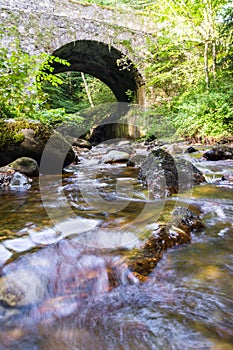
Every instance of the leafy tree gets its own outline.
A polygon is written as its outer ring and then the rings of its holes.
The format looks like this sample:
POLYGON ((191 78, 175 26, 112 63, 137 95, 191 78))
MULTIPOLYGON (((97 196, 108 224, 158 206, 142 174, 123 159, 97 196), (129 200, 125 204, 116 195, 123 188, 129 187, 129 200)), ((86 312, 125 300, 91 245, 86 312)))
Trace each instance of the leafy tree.
MULTIPOLYGON (((20 42, 16 37, 14 41, 11 41, 8 47, 0 47, 0 117, 20 117, 31 116, 35 113, 42 107, 46 97, 42 91, 41 88, 42 81, 47 81, 57 87, 62 82, 60 78, 52 74, 53 73, 53 69, 51 65, 55 60, 62 64, 68 65, 68 62, 59 58, 42 54, 38 56, 36 55, 30 55, 24 52, 23 51, 20 46, 20 42)), ((0 35, 5 35, 1 31, 0 35)))
POLYGON ((179 0, 161 1, 147 7, 147 11, 157 23, 160 29, 159 35, 154 41, 148 40, 147 74, 148 86, 151 96, 151 101, 155 107, 155 115, 163 113, 165 117, 172 119, 180 135, 194 137, 198 135, 203 139, 207 136, 218 136, 232 133, 232 119, 233 114, 232 105, 232 87, 231 48, 229 44, 229 33, 232 34, 231 19, 232 12, 228 8, 229 1, 224 1, 207 0, 203 1, 179 0), (224 12, 227 16, 228 21, 223 16, 224 12), (224 36, 222 30, 223 26, 225 31, 224 36), (225 63, 225 69, 222 68, 225 63))
MULTIPOLYGON (((67 113, 75 113, 83 109, 90 107, 90 103, 82 76, 81 72, 71 71, 66 72, 57 75, 62 83, 57 87, 47 82, 43 87, 43 91, 47 93, 47 98, 46 107, 50 109, 53 108, 64 108, 67 113)), ((112 92, 108 87, 108 86, 99 80, 85 73, 85 81, 88 87, 88 92, 89 92, 94 105, 97 105, 103 103, 116 102, 116 99, 112 92)))

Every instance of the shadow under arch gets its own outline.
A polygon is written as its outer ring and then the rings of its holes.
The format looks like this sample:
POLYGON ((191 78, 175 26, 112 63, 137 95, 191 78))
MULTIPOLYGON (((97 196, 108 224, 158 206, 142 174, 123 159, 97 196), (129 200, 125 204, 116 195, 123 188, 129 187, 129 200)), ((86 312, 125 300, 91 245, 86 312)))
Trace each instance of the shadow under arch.
POLYGON ((54 62, 54 74, 69 71, 78 71, 89 74, 105 83, 112 91, 119 102, 130 102, 133 98, 136 99, 137 103, 142 104, 143 99, 141 90, 144 83, 142 76, 134 65, 132 61, 121 52, 115 48, 99 41, 85 40, 80 40, 68 43, 53 52, 52 56, 56 56, 66 60, 70 63, 70 67, 54 62), (131 92, 130 95, 126 92, 131 92))

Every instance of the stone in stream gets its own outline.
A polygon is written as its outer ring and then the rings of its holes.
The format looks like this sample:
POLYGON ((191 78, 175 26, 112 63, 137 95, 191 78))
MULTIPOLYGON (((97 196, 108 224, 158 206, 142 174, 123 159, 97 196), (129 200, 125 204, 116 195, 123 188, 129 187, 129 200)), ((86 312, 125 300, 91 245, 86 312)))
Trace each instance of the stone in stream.
POLYGON ((120 151, 116 150, 112 150, 107 153, 107 154, 103 156, 101 161, 104 163, 112 163, 123 162, 127 162, 129 160, 130 156, 127 152, 120 151))
POLYGON ((138 178, 149 191, 151 197, 158 198, 171 195, 178 192, 178 175, 174 159, 170 154, 162 149, 158 148, 150 152, 141 165, 139 172, 138 178))
POLYGON ((12 178, 12 177, 14 173, 14 171, 1 171, 0 174, 0 188, 8 187, 12 178))
POLYGON ((223 175, 222 176, 222 181, 226 181, 232 183, 233 183, 233 174, 225 174, 223 175))
POLYGON ((81 148, 91 149, 92 147, 92 146, 90 142, 84 139, 74 138, 72 142, 72 146, 75 146, 81 148))
POLYGON ((37 163, 34 159, 27 157, 20 157, 13 162, 8 165, 7 167, 27 176, 31 177, 35 177, 39 176, 39 168, 37 163))
POLYGON ((162 198, 170 196, 173 194, 177 194, 180 190, 184 190, 192 188, 192 186, 205 182, 205 178, 202 174, 193 164, 186 160, 181 158, 174 158, 171 154, 160 148, 155 149, 151 151, 151 152, 145 159, 141 165, 138 176, 138 180, 142 182, 144 186, 148 188, 150 197, 153 198, 162 198))
POLYGON ((205 178, 201 171, 190 162, 188 160, 181 158, 176 158, 176 165, 178 172, 179 191, 183 191, 191 188, 196 185, 199 185, 206 182, 205 178))
POLYGON ((142 246, 134 250, 125 262, 128 267, 141 282, 145 281, 147 277, 153 270, 162 256, 164 251, 169 248, 183 244, 191 243, 191 231, 202 227, 201 221, 197 215, 189 209, 181 207, 177 207, 174 211, 170 223, 161 223, 157 225, 157 227, 147 240, 142 245, 142 246))
POLYGON ((204 153, 203 156, 206 160, 211 161, 215 161, 229 159, 233 159, 233 149, 232 147, 222 146, 217 146, 215 147, 214 147, 210 150, 204 153))
POLYGON ((192 153, 197 152, 197 148, 196 150, 193 146, 189 146, 185 151, 184 153, 192 153))

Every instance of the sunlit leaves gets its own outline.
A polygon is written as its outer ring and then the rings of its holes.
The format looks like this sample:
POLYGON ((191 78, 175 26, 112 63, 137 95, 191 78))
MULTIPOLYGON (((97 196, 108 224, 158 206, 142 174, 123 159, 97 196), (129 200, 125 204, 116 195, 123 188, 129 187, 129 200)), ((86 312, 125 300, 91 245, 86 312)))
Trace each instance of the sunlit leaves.
MULTIPOLYGON (((46 96, 41 89, 42 81, 48 81, 56 87, 63 82, 59 77, 53 74, 53 62, 64 65, 70 65, 67 61, 60 59, 59 57, 49 56, 45 54, 35 55, 30 55, 23 51, 20 45, 20 42, 17 36, 17 32, 12 31, 8 34, 14 36, 8 38, 9 44, 7 47, 2 46, 0 49, 0 117, 29 117, 38 111, 43 104, 46 98, 46 96)), ((6 35, 7 31, 0 31, 0 40, 6 35)))

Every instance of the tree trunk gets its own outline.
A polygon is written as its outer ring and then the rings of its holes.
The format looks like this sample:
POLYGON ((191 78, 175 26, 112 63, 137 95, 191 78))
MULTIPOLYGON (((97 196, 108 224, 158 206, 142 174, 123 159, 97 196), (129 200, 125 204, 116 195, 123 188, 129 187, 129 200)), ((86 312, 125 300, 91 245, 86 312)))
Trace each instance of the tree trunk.
POLYGON ((215 39, 212 44, 212 54, 213 58, 212 56, 213 60, 213 76, 215 80, 216 78, 216 44, 215 39))
POLYGON ((205 74, 206 88, 209 89, 209 74, 208 57, 208 50, 209 42, 207 41, 205 41, 204 56, 204 68, 205 74))
POLYGON ((84 83, 84 85, 88 99, 91 106, 93 108, 94 106, 91 96, 88 86, 87 82, 86 81, 85 76, 83 72, 81 72, 81 76, 84 83))

